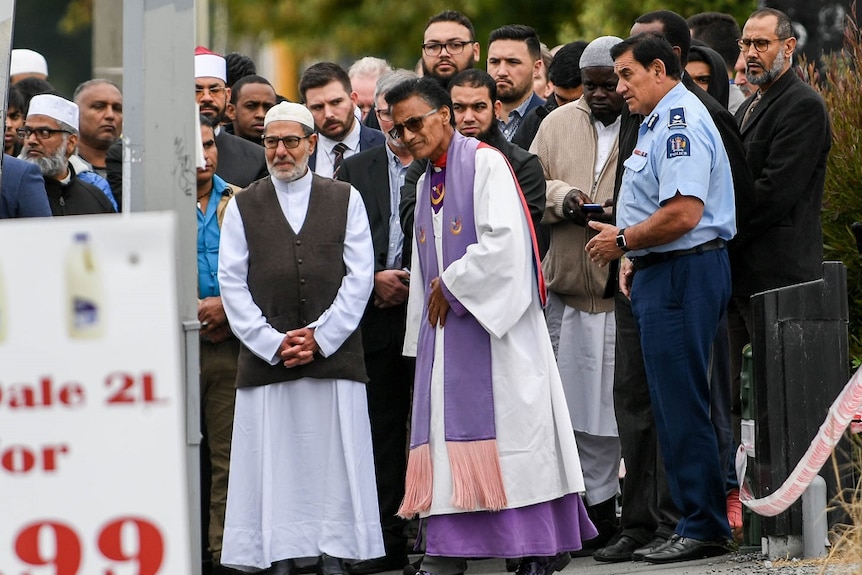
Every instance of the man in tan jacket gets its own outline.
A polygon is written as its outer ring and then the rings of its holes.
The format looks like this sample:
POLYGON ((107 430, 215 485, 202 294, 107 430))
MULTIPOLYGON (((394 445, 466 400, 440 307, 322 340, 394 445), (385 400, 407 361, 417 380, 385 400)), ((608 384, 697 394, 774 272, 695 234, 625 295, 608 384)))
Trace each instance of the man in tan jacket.
POLYGON ((538 156, 547 182, 547 201, 543 222, 549 225, 551 232, 550 248, 542 263, 549 290, 547 317, 557 351, 557 360, 582 461, 588 513, 600 533, 596 538, 585 542, 581 554, 588 555, 605 544, 616 532, 615 500, 619 487, 618 478, 620 447, 613 405, 614 350, 615 340, 614 300, 605 293, 609 270, 590 261, 583 248, 595 232, 586 225, 591 218, 610 222, 615 172, 618 156, 618 138, 623 98, 615 92, 617 81, 609 48, 622 40, 606 35, 591 42, 583 52, 580 62, 584 93, 582 98, 558 108, 549 114, 540 127, 530 150, 538 156))

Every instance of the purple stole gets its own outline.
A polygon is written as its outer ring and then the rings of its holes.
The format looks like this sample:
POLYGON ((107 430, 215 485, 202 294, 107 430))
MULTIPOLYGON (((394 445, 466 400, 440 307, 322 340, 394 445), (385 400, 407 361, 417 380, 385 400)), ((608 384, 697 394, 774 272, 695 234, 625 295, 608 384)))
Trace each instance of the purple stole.
MULTIPOLYGON (((453 505, 464 510, 499 510, 507 506, 496 442, 495 416, 492 380, 490 335, 470 313, 459 315, 451 308, 446 317, 444 344, 444 416, 445 438, 453 479, 453 505)), ((440 275, 433 230, 433 213, 443 210, 444 226, 442 244, 443 269, 463 256, 470 245, 477 243, 474 204, 475 155, 480 142, 455 132, 448 148, 443 169, 431 165, 417 197, 414 230, 422 275, 426 283, 440 275)), ((429 443, 431 402, 431 383, 436 331, 426 319, 430 291, 426 290, 418 341, 410 446, 405 493, 399 515, 409 517, 431 508, 433 476, 429 443)), ((544 280, 539 273, 540 286, 544 292, 544 280)), ((527 207, 519 190, 522 206, 527 207)))

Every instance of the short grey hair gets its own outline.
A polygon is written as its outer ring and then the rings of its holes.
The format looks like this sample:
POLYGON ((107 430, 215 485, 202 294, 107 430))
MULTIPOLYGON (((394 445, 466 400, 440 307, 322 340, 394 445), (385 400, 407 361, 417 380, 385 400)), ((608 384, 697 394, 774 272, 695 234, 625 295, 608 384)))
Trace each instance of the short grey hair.
POLYGON ((366 56, 353 63, 348 71, 348 75, 351 79, 359 77, 374 77, 378 78, 382 75, 392 70, 392 67, 387 60, 370 56, 366 56))
POLYGON ((86 81, 78 85, 74 91, 72 101, 77 103, 82 92, 93 86, 104 84, 110 85, 117 89, 122 96, 122 91, 116 83, 110 80, 103 78, 95 78, 86 81))
MULTIPOLYGON (((78 135, 79 133, 78 129, 66 123, 55 118, 51 118, 56 121, 60 128, 60 129, 65 130, 71 133, 71 134, 78 135)), ((69 134, 64 134, 65 139, 69 134)), ((65 141, 64 144, 65 146, 65 141)))
POLYGON ((394 87, 404 81, 417 78, 418 76, 415 72, 405 69, 396 69, 381 76, 377 83, 374 96, 375 102, 380 96, 384 96, 394 87))

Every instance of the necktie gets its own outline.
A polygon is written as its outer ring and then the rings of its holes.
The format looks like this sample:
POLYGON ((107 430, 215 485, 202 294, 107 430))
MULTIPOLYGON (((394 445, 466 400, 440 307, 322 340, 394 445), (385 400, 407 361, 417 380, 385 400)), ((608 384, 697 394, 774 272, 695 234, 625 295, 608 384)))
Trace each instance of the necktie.
POLYGON ((760 100, 761 96, 761 92, 758 90, 751 104, 746 111, 743 117, 740 127, 741 128, 745 127, 748 122, 753 111, 758 104, 760 100))
POLYGON ((341 142, 336 144, 333 148, 333 178, 336 177, 341 166, 344 158, 344 154, 348 147, 343 143, 341 142))

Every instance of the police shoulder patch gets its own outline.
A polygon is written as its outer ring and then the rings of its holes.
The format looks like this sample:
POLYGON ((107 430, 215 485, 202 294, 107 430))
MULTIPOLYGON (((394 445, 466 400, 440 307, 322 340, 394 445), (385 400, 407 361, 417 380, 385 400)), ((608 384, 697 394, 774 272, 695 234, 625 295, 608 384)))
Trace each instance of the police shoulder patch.
POLYGON ((689 138, 683 134, 672 134, 667 141, 667 158, 671 158, 683 156, 690 156, 691 154, 689 138))
POLYGON ((685 111, 683 107, 677 108, 672 108, 669 113, 668 124, 669 129, 679 128, 683 128, 687 127, 685 117, 685 111))

